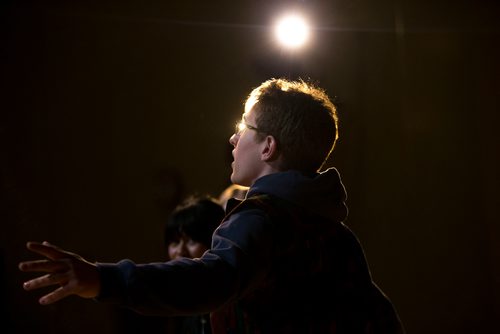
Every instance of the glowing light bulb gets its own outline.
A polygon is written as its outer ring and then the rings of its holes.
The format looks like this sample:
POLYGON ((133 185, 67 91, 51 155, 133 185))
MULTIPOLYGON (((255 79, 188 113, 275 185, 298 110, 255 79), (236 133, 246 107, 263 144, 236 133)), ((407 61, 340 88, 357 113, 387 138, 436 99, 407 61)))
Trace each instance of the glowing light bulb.
POLYGON ((299 16, 295 15, 291 15, 283 18, 278 22, 275 29, 275 33, 278 40, 284 45, 291 48, 297 48, 305 44, 309 36, 309 28, 305 20, 299 16))

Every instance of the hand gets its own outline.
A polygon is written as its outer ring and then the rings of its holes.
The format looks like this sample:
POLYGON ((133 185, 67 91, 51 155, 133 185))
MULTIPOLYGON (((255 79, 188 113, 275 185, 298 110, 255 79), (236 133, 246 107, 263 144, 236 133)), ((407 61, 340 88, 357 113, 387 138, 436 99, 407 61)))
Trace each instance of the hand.
POLYGON ((28 291, 54 285, 59 285, 59 287, 39 299, 39 303, 43 305, 51 304, 60 300, 70 295, 74 294, 84 298, 94 298, 99 294, 100 286, 99 274, 96 265, 87 261, 80 256, 76 254, 68 252, 46 242, 41 243, 35 242, 27 242, 27 249, 48 258, 40 260, 22 262, 18 265, 20 270, 26 272, 46 272, 47 274, 28 281, 23 284, 24 289, 28 291))

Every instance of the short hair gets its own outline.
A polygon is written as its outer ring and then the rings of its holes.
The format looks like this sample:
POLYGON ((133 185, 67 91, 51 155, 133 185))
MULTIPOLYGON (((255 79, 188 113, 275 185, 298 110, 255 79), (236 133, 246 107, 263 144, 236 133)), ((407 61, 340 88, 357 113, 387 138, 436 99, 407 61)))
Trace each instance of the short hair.
POLYGON ((208 249, 211 245, 212 235, 223 219, 225 215, 224 209, 216 200, 208 196, 200 197, 191 196, 178 206, 171 214, 165 226, 164 233, 164 241, 166 245, 174 241, 179 239, 183 236, 187 236, 195 241, 204 244, 208 249))
POLYGON ((253 108, 256 114, 256 125, 258 129, 257 138, 262 141, 266 135, 271 135, 276 139, 279 151, 282 155, 283 161, 280 167, 282 170, 295 169, 305 172, 316 172, 320 170, 332 152, 338 137, 338 119, 336 108, 323 89, 302 80, 296 81, 291 81, 284 79, 269 79, 251 92, 245 104, 245 111, 253 108))

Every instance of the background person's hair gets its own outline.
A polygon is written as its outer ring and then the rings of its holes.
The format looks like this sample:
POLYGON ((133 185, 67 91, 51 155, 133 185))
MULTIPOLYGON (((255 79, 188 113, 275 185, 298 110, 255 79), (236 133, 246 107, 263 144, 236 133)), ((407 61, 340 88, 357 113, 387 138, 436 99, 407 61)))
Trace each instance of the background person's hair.
POLYGON ((184 235, 194 240, 203 244, 210 249, 213 231, 218 227, 225 215, 224 209, 216 200, 208 196, 202 197, 196 197, 192 196, 187 199, 176 208, 170 216, 165 227, 164 234, 164 240, 166 245, 173 241, 180 239, 184 235))
POLYGON ((338 136, 338 119, 335 107, 323 89, 302 80, 298 81, 289 81, 285 79, 270 79, 253 90, 247 99, 245 107, 246 112, 253 107, 256 114, 256 125, 259 130, 257 134, 259 140, 264 139, 266 135, 272 135, 277 141, 278 149, 282 154, 283 162, 280 168, 284 170, 291 169, 296 169, 306 172, 316 172, 323 166, 333 149, 338 136))

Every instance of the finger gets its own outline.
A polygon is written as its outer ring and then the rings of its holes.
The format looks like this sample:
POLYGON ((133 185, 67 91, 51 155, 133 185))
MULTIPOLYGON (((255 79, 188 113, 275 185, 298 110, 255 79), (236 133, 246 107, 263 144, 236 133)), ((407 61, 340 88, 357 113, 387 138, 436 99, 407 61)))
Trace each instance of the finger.
POLYGON ((26 282, 23 284, 23 288, 27 291, 29 291, 49 286, 60 284, 65 284, 67 281, 67 274, 55 273, 57 274, 48 274, 31 280, 26 282))
POLYGON ((31 251, 35 252, 52 260, 68 257, 68 253, 61 249, 55 246, 50 244, 47 242, 42 243, 36 242, 28 242, 27 244, 27 248, 31 251))
POLYGON ((35 261, 31 261, 21 262, 19 265, 19 269, 24 272, 55 272, 65 270, 69 267, 65 262, 60 261, 38 260, 35 261))
POLYGON ((44 296, 39 299, 39 303, 43 305, 48 305, 56 302, 74 293, 69 285, 65 285, 44 296))

